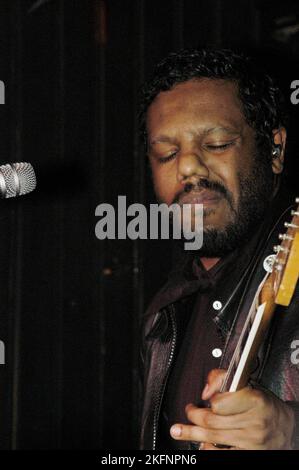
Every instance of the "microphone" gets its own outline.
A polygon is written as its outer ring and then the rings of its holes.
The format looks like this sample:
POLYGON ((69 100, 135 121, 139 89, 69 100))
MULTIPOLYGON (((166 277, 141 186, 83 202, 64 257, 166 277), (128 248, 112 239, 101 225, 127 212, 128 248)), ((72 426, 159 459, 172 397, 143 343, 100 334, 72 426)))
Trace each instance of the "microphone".
POLYGON ((9 198, 18 196, 23 195, 29 193, 35 189, 36 185, 36 178, 34 170, 31 164, 26 162, 21 162, 17 163, 7 164, 0 166, 0 198, 9 198))

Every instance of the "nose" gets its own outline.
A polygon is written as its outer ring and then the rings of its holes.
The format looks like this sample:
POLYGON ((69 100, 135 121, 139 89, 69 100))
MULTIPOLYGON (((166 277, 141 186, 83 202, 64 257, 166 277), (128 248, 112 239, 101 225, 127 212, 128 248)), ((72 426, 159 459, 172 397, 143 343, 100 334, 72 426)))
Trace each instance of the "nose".
POLYGON ((209 178, 209 172, 208 168, 198 153, 190 151, 180 155, 178 163, 177 172, 178 181, 185 184, 188 183, 196 184, 200 178, 209 178))

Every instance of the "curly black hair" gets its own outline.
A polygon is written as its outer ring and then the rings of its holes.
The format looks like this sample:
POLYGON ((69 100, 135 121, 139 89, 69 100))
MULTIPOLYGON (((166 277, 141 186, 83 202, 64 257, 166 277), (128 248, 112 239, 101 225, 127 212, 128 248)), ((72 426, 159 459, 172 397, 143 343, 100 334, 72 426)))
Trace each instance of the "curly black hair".
POLYGON ((139 122, 141 136, 146 140, 146 112, 151 103, 160 92, 169 90, 177 84, 193 79, 207 78, 212 79, 222 79, 235 82, 237 86, 239 99, 242 104, 244 116, 248 124, 255 130, 257 147, 271 157, 271 149, 273 145, 272 130, 286 125, 287 118, 283 94, 273 80, 255 60, 241 53, 240 54, 228 49, 186 49, 171 53, 157 65, 152 78, 145 83, 141 91, 139 122))

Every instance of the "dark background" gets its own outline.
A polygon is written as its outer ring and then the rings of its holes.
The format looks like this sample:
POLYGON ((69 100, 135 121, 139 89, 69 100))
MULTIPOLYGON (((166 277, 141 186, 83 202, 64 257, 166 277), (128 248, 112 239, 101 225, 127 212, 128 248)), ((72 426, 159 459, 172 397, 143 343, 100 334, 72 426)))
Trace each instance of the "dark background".
MULTIPOLYGON (((116 203, 118 195, 127 195, 128 203, 154 201, 147 163, 137 135, 137 91, 140 84, 151 72, 154 64, 168 52, 185 46, 210 45, 239 47, 255 51, 280 79, 290 103, 290 82, 299 78, 299 3, 295 1, 143 0, 0 0, 0 78, 6 84, 6 104, 0 107, 1 162, 30 161, 36 170, 38 186, 35 192, 25 197, 0 202, 0 338, 6 344, 6 364, 0 366, 0 449, 36 449, 137 448, 137 428, 140 398, 137 391, 137 361, 140 317, 152 295, 165 279, 172 257, 169 243, 154 241, 135 242, 124 240, 98 241, 95 236, 95 207, 102 202, 116 203)), ((299 108, 289 103, 291 123, 289 130, 288 161, 289 184, 296 184, 298 173, 297 131, 299 108)))

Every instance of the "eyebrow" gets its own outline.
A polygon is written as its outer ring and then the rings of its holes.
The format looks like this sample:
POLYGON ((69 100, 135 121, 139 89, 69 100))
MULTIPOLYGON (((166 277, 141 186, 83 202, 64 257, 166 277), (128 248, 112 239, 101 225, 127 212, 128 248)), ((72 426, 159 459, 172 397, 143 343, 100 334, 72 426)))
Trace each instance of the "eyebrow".
POLYGON ((149 142, 149 145, 152 146, 156 144, 163 143, 174 143, 175 141, 175 139, 165 135, 159 135, 154 139, 149 142))
POLYGON ((208 129, 204 131, 203 132, 204 135, 207 135, 213 132, 218 131, 224 131, 231 134, 238 134, 240 133, 236 128, 224 126, 217 126, 208 129))
MULTIPOLYGON (((223 131, 227 133, 235 135, 239 135, 240 131, 235 128, 231 127, 223 126, 215 126, 217 127, 212 127, 199 132, 197 134, 205 136, 217 131, 223 131)), ((166 135, 160 135, 155 138, 149 142, 149 145, 152 146, 156 144, 163 143, 175 143, 176 139, 166 135)))

